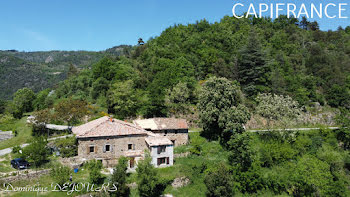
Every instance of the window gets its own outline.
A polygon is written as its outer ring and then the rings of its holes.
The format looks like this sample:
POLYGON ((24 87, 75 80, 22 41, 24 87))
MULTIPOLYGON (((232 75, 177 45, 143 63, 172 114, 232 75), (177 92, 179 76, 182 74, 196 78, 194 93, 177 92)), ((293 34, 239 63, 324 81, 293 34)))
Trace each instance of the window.
POLYGON ((105 151, 108 152, 110 151, 110 145, 105 145, 105 151))
POLYGON ((161 153, 166 152, 166 146, 158 146, 157 153, 160 154, 161 153))
POLYGON ((157 160, 157 164, 158 166, 162 164, 165 164, 166 160, 165 156, 164 158, 158 158, 157 160))
POLYGON ((179 133, 178 132, 178 130, 175 130, 175 134, 179 133))
POLYGON ((158 158, 157 160, 157 164, 158 166, 164 164, 169 164, 169 157, 165 157, 161 158, 158 158))
POLYGON ((134 150, 135 148, 133 144, 128 144, 128 150, 134 150))
POLYGON ((90 146, 89 149, 89 153, 95 152, 95 147, 94 146, 90 146))

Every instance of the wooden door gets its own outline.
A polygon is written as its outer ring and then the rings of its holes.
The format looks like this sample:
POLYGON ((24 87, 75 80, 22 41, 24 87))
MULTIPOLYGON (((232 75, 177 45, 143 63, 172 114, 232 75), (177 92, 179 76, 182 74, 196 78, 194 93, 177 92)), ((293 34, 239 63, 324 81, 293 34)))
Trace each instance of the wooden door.
POLYGON ((135 159, 136 158, 132 157, 130 159, 130 168, 134 168, 135 164, 135 159))

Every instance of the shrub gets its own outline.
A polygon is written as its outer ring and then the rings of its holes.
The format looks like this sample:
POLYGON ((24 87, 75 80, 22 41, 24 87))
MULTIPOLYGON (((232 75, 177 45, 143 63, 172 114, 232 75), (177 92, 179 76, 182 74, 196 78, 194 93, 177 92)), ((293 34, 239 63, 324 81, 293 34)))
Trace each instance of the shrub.
POLYGON ((158 197, 162 194, 165 189, 167 184, 168 184, 169 180, 167 180, 159 179, 157 175, 157 171, 151 163, 151 159, 148 152, 146 155, 145 159, 139 162, 136 170, 137 174, 137 178, 138 190, 140 196, 143 197, 158 197))
POLYGON ((16 147, 15 145, 12 149, 12 153, 14 154, 18 154, 20 151, 21 150, 23 149, 18 145, 16 147))
POLYGON ((234 181, 238 182, 239 184, 238 189, 243 193, 254 193, 260 190, 268 188, 267 187, 266 182, 264 178, 263 179, 262 169, 258 163, 252 163, 250 167, 245 171, 241 171, 237 168, 235 168, 234 181))
POLYGON ((117 191, 113 192, 110 193, 110 196, 115 196, 120 197, 129 196, 130 192, 130 188, 126 185, 127 172, 126 172, 128 164, 128 159, 125 157, 121 157, 118 159, 118 163, 114 169, 111 179, 112 184, 115 184, 117 188, 117 191))
POLYGON ((193 155, 197 155, 198 156, 200 155, 202 150, 201 146, 201 142, 198 140, 193 140, 191 144, 192 145, 190 149, 190 153, 193 155))
POLYGON ((251 139, 250 133, 244 132, 246 133, 238 134, 234 134, 228 144, 230 152, 228 159, 230 164, 233 165, 240 165, 238 166, 244 170, 245 170, 249 168, 253 162, 253 158, 254 152, 251 145, 251 139))
POLYGON ((74 137, 70 137, 66 138, 55 141, 55 145, 59 148, 61 156, 64 157, 71 157, 76 156, 78 152, 77 139, 74 137))
POLYGON ((209 172, 205 177, 204 182, 207 188, 207 190, 206 195, 210 197, 230 197, 234 195, 233 188, 232 174, 230 173, 228 169, 225 165, 221 163, 217 167, 217 168, 209 172))
POLYGON ((23 159, 27 159, 29 162, 33 162, 36 168, 48 161, 48 157, 50 153, 49 149, 47 147, 47 141, 44 137, 40 136, 41 137, 36 137, 32 140, 30 144, 24 148, 23 147, 23 152, 21 156, 23 159))
POLYGON ((100 171, 101 171, 102 167, 102 162, 97 160, 92 160, 88 162, 87 165, 86 165, 89 171, 89 182, 93 184, 99 184, 103 181, 103 177, 100 171))
POLYGON ((268 127, 269 125, 271 120, 278 120, 286 122, 295 119, 300 115, 302 111, 299 107, 299 106, 298 102, 293 100, 291 97, 287 96, 270 94, 264 94, 259 94, 256 99, 257 103, 258 101, 258 105, 256 108, 256 112, 262 116, 268 119, 268 127))
POLYGON ((270 140, 272 141, 265 142, 261 144, 260 151, 261 157, 260 155, 260 160, 265 167, 270 167, 273 165, 281 163, 287 161, 294 158, 297 154, 297 151, 294 150, 289 143, 284 142, 284 143, 274 141, 270 140))
POLYGON ((294 167, 292 172, 289 177, 290 181, 289 193, 295 196, 311 196, 318 195, 322 196, 326 195, 329 190, 333 180, 332 174, 330 172, 330 167, 327 163, 320 160, 310 155, 304 155, 299 159, 294 167))
POLYGON ((50 172, 50 175, 54 181, 58 184, 62 186, 64 183, 68 182, 70 176, 72 172, 72 170, 68 167, 60 165, 53 167, 50 172))

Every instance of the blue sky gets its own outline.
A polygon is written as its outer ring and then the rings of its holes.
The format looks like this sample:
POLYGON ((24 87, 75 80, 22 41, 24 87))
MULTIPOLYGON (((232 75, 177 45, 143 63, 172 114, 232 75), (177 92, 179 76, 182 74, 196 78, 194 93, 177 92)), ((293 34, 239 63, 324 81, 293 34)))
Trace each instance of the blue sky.
MULTIPOLYGON (((232 6, 236 3, 241 3, 247 6, 253 1, 257 6, 259 2, 274 3, 287 3, 287 0, 220 0, 216 1, 210 0, 178 0, 174 1, 166 0, 136 0, 132 1, 110 0, 0 0, 0 18, 2 19, 0 25, 0 50, 14 49, 22 51, 61 50, 103 50, 121 44, 128 44, 133 45, 137 43, 137 39, 141 37, 147 40, 148 38, 157 36, 166 28, 174 24, 182 24, 193 23, 197 20, 205 18, 211 22, 219 21, 223 16, 227 15, 232 16, 232 6)), ((316 19, 320 24, 322 30, 335 29, 340 25, 344 27, 350 24, 350 19, 316 19)), ((328 2, 338 3, 340 2, 347 3, 348 0, 290 0, 289 2, 308 3, 313 2, 316 4, 328 2)), ((349 16, 350 8, 348 5, 347 16, 349 16)), ((247 10, 241 9, 242 12, 247 10)))

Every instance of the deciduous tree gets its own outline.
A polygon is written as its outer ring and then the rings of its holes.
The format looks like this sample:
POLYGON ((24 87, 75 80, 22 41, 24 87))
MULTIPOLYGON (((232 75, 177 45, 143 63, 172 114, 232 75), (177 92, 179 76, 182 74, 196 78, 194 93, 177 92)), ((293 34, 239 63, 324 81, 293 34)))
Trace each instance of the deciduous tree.
POLYGON ((199 98, 199 102, 198 107, 200 120, 203 127, 203 135, 210 139, 215 139, 219 138, 224 145, 230 138, 232 134, 237 132, 241 134, 244 130, 243 125, 250 119, 250 115, 246 107, 242 103, 243 98, 239 87, 236 82, 232 82, 224 78, 220 78, 212 77, 207 80, 204 84, 201 91, 199 98))

